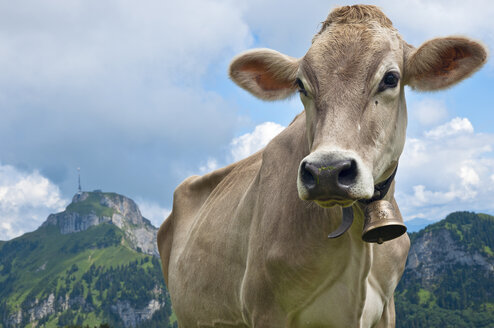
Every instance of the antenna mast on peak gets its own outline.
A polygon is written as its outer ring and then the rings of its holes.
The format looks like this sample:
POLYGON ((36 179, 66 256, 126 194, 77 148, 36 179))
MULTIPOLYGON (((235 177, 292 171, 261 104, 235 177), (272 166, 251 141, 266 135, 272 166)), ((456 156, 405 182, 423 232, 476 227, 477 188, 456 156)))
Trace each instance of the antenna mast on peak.
POLYGON ((78 174, 78 193, 81 194, 82 192, 81 184, 80 173, 80 168, 77 168, 78 174))

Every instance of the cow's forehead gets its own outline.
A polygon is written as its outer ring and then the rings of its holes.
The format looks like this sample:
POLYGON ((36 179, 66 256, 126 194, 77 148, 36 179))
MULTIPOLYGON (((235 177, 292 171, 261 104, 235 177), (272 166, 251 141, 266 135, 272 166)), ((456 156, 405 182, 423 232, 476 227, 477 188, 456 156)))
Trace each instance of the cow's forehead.
POLYGON ((304 71, 309 77, 317 81, 318 86, 330 81, 334 77, 342 81, 350 81, 357 77, 360 81, 368 81, 385 59, 394 60, 401 69, 403 57, 403 41, 395 29, 391 27, 385 27, 374 22, 369 22, 364 24, 337 24, 328 27, 314 38, 312 45, 303 59, 302 64, 304 71))

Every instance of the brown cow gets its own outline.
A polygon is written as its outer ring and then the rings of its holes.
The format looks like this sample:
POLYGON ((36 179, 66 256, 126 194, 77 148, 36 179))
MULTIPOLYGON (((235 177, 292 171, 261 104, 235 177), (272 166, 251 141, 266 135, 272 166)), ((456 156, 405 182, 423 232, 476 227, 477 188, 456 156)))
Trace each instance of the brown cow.
POLYGON ((298 91, 305 110, 261 151, 241 161, 201 177, 193 176, 184 181, 174 192, 173 212, 160 228, 158 242, 165 278, 180 327, 395 327, 395 317, 393 293, 403 272, 410 241, 406 234, 381 245, 362 241, 364 209, 382 184, 389 188, 379 196, 396 207, 393 176, 404 145, 407 119, 404 91, 405 84, 419 90, 437 90, 451 86, 476 71, 486 60, 486 50, 479 43, 463 37, 449 37, 430 40, 417 49, 404 42, 387 17, 374 6, 352 6, 334 9, 330 14, 304 57, 297 59, 266 49, 250 50, 236 57, 231 63, 230 74, 233 81, 257 97, 267 100, 283 99, 298 91), (341 225, 343 212, 354 216, 355 223, 337 239, 328 239, 327 235, 341 225))

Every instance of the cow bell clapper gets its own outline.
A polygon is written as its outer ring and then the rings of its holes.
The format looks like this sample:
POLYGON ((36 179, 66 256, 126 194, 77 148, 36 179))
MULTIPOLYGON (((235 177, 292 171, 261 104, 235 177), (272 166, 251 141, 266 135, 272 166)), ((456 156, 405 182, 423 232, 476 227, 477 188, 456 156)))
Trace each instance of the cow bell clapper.
POLYGON ((397 213, 393 205, 389 201, 383 200, 377 200, 367 204, 364 213, 364 226, 362 235, 362 239, 367 242, 375 242, 379 244, 398 237, 405 233, 407 229, 403 222, 401 215, 397 213))
POLYGON ((351 207, 347 207, 342 209, 343 211, 342 221, 339 227, 328 235, 328 238, 332 239, 340 237, 343 234, 350 228, 352 224, 354 219, 353 210, 351 207))

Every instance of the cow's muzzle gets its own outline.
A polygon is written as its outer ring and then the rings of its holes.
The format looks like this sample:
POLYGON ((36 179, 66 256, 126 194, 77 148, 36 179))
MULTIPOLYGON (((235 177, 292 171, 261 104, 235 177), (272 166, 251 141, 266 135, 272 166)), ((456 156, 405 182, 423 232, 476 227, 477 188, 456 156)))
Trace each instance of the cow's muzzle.
POLYGON ((352 201, 354 200, 351 193, 352 188, 356 183, 358 172, 357 162, 352 159, 345 159, 336 161, 314 162, 306 160, 301 162, 299 174, 300 181, 305 191, 305 200, 314 200, 323 205, 334 203, 334 205, 343 203, 348 200, 352 201))

